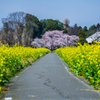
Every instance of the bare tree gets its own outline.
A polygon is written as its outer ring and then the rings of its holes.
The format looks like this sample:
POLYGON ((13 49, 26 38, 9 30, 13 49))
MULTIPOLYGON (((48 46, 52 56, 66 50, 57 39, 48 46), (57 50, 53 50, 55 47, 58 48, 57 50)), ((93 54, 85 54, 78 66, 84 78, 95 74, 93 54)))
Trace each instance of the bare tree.
POLYGON ((14 28, 21 25, 21 24, 24 25, 25 25, 25 19, 24 19, 26 15, 26 13, 22 12, 13 12, 15 13, 10 13, 8 17, 9 18, 3 18, 2 21, 3 24, 7 22, 11 22, 9 21, 13 22, 13 27, 11 28, 14 28))
POLYGON ((9 22, 5 22, 3 26, 3 28, 0 33, 1 33, 0 36, 0 41, 5 44, 5 43, 9 43, 7 44, 11 45, 15 43, 14 41, 13 34, 14 30, 11 28, 12 24, 12 22, 10 20, 9 22))
POLYGON ((21 39, 23 30, 25 26, 25 19, 26 13, 22 12, 16 12, 9 14, 9 16, 7 18, 3 18, 2 21, 3 25, 4 23, 4 28, 6 31, 7 34, 8 30, 15 30, 15 33, 17 37, 18 43, 18 45, 21 45, 21 39))
POLYGON ((68 18, 66 18, 63 23, 65 29, 66 28, 68 27, 70 22, 68 18))

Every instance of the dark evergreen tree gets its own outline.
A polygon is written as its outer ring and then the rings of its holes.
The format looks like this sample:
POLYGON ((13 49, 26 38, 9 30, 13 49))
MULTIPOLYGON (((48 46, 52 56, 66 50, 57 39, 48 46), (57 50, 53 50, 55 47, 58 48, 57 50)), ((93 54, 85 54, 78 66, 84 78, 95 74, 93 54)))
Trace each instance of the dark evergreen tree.
POLYGON ((27 14, 25 18, 26 22, 26 29, 28 32, 32 32, 32 36, 33 35, 32 37, 34 38, 39 37, 41 37, 42 33, 42 27, 41 23, 36 16, 29 14, 27 14))
POLYGON ((77 33, 79 37, 79 42, 83 45, 85 42, 86 44, 86 35, 84 31, 81 30, 77 33))
POLYGON ((42 24, 43 32, 47 31, 58 30, 63 30, 63 22, 62 24, 59 20, 47 19, 42 19, 44 20, 40 20, 41 24, 42 24))

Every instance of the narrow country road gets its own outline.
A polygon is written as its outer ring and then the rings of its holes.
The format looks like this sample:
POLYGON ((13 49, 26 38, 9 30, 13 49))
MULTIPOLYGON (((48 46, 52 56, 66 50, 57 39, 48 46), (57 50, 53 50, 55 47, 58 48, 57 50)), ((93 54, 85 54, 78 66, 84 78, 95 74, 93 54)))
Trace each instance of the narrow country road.
POLYGON ((65 67, 63 61, 54 53, 50 53, 48 54, 37 61, 32 65, 29 67, 28 67, 17 76, 13 78, 12 77, 11 83, 7 84, 9 85, 9 90, 6 94, 5 96, 5 100, 12 100, 9 98, 13 98, 15 100, 100 100, 100 93, 95 90, 91 89, 93 88, 84 83, 69 72, 68 71, 65 67))

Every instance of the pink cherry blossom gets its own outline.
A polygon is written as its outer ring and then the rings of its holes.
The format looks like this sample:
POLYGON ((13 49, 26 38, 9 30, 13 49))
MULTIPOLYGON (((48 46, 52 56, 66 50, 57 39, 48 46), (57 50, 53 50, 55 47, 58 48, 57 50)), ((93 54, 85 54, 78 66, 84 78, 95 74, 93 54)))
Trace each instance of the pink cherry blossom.
POLYGON ((70 35, 66 34, 63 34, 63 31, 53 30, 55 31, 46 31, 44 35, 43 34, 41 39, 38 38, 34 39, 34 41, 30 44, 34 47, 37 48, 42 47, 47 48, 53 50, 54 50, 61 47, 72 46, 76 45, 78 43, 79 37, 75 35, 68 36, 70 35))

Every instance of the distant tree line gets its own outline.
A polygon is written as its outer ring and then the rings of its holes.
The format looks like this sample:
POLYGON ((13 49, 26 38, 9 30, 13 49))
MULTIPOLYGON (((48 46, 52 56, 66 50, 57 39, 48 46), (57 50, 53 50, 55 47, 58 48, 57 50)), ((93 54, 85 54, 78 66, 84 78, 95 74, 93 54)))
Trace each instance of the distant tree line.
POLYGON ((12 46, 13 45, 16 43, 19 45, 23 45, 30 46, 31 43, 34 38, 39 37, 41 36, 42 30, 42 26, 40 22, 37 17, 36 17, 33 15, 27 13, 21 12, 17 12, 13 13, 9 14, 10 15, 6 18, 4 18, 2 19, 3 27, 3 28, 0 33, 0 41, 3 43, 7 43, 12 46))
POLYGON ((85 38, 91 35, 97 31, 100 31, 100 26, 99 22, 96 26, 94 25, 92 25, 88 30, 86 26, 83 28, 81 26, 77 26, 77 24, 76 24, 72 27, 73 26, 69 26, 70 20, 66 18, 63 23, 58 20, 48 19, 44 19, 40 20, 35 16, 27 13, 21 12, 13 12, 15 13, 10 13, 8 17, 2 19, 3 27, 0 32, 0 41, 5 44, 7 43, 11 46, 15 44, 16 42, 19 46, 20 45, 30 46, 32 42, 35 38, 41 38, 43 34, 47 31, 51 31, 55 30, 64 31, 62 32, 68 35, 75 35, 80 37, 79 42, 83 44, 85 42, 86 42, 85 38))

